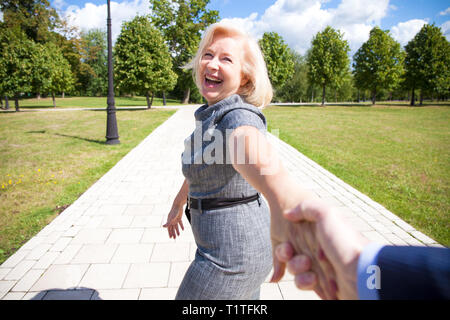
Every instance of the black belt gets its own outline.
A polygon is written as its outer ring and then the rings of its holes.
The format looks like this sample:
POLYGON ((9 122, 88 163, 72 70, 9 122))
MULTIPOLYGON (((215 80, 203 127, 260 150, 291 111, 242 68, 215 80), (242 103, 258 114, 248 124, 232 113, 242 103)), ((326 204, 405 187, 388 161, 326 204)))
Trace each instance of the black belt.
POLYGON ((190 223, 190 208, 196 209, 201 211, 203 210, 207 210, 231 207, 236 205, 248 203, 257 200, 260 205, 260 197, 259 193, 255 194, 255 195, 243 198, 221 198, 201 199, 188 197, 185 212, 187 217, 190 223))

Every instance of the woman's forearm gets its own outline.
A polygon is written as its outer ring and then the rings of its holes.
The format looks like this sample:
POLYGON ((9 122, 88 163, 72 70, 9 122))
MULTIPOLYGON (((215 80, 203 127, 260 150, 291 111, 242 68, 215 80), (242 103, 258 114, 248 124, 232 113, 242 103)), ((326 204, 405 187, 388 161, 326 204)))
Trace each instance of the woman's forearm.
POLYGON ((176 206, 182 206, 186 203, 189 190, 189 188, 187 180, 185 179, 178 193, 173 202, 173 205, 176 206))

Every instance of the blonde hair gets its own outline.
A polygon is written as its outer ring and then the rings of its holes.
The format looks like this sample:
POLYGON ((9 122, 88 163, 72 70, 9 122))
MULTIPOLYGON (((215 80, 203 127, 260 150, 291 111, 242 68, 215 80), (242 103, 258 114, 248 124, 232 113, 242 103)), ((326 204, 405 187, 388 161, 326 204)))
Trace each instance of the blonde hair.
POLYGON ((223 35, 242 40, 244 52, 242 62, 242 73, 248 80, 246 84, 240 88, 239 93, 246 102, 261 108, 269 104, 273 96, 273 90, 269 79, 266 65, 260 48, 257 42, 248 35, 229 24, 222 22, 213 24, 207 28, 199 45, 199 47, 193 59, 183 68, 192 70, 193 79, 200 90, 202 80, 198 72, 200 66, 200 62, 204 52, 209 45, 213 42, 214 36, 219 35, 223 35))

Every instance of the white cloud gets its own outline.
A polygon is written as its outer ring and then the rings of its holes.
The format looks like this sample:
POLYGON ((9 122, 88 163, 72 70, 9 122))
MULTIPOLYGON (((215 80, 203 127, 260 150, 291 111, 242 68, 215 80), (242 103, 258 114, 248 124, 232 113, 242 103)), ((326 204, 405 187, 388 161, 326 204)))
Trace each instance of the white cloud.
POLYGON ((58 10, 59 10, 59 11, 63 9, 67 4, 64 0, 54 0, 52 3, 52 7, 53 7, 58 10))
MULTIPOLYGON (((61 14, 68 19, 69 23, 80 28, 80 30, 88 30, 94 28, 98 28, 106 30, 107 8, 107 4, 97 5, 90 3, 86 3, 83 8, 73 5, 70 6, 61 14)), ((124 1, 119 3, 114 1, 110 2, 111 8, 112 32, 113 43, 120 33, 122 22, 131 20, 137 15, 144 15, 150 13, 149 4, 148 0, 134 0, 132 1, 124 1)))
POLYGON ((309 47, 313 36, 318 32, 322 30, 329 25, 344 32, 344 37, 349 43, 352 55, 368 38, 370 30, 376 25, 386 16, 389 9, 389 0, 381 0, 377 1, 369 0, 342 0, 337 8, 327 9, 323 7, 323 3, 329 2, 325 0, 278 0, 264 12, 264 14, 258 18, 257 14, 253 14, 246 18, 223 19, 230 21, 255 37, 260 38, 265 31, 274 31, 280 34, 291 47, 303 55, 309 47))
POLYGON ((403 46, 404 46, 419 32, 423 25, 429 23, 425 20, 419 19, 413 19, 408 21, 399 23, 391 28, 391 33, 392 37, 396 40, 403 46))
POLYGON ((443 25, 442 23, 441 28, 443 32, 443 33, 448 41, 450 41, 450 20, 446 21, 443 25))
POLYGON ((440 12, 439 14, 442 16, 449 15, 450 13, 450 7, 445 10, 440 12))

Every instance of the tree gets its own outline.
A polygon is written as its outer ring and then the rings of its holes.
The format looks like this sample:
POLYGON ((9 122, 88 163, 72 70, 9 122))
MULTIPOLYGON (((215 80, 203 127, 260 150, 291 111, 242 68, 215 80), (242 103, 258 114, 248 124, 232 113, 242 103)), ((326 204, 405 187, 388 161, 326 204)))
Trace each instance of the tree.
POLYGON ((377 94, 381 89, 391 90, 399 84, 403 71, 404 52, 402 50, 399 43, 394 40, 389 34, 389 31, 383 31, 378 27, 374 27, 370 32, 369 39, 358 49, 353 58, 355 84, 358 89, 365 89, 370 90, 372 97, 372 104, 375 104, 377 94))
POLYGON ((282 37, 275 32, 265 32, 259 42, 267 67, 270 80, 277 94, 278 89, 285 83, 287 79, 291 78, 294 72, 294 63, 292 54, 282 37))
POLYGON ((310 82, 319 86, 322 88, 322 105, 325 105, 325 94, 327 85, 338 89, 349 68, 349 63, 348 52, 350 51, 349 46, 347 41, 343 39, 343 36, 339 30, 337 31, 328 26, 322 32, 318 32, 312 40, 311 44, 311 48, 307 57, 307 62, 309 67, 308 78, 310 82))
POLYGON ((43 45, 41 44, 36 44, 32 57, 33 70, 32 71, 32 82, 33 88, 36 92, 50 94, 52 95, 53 105, 56 108, 55 94, 71 90, 73 87, 74 80, 71 72, 69 63, 64 57, 60 49, 50 42, 43 45))
POLYGON ((188 103, 190 98, 191 89, 196 88, 191 72, 180 68, 187 64, 194 56, 199 44, 201 37, 201 32, 206 29, 209 25, 218 21, 219 17, 218 11, 205 9, 210 0, 150 0, 150 4, 152 12, 152 20, 154 24, 162 33, 169 46, 170 52, 173 58, 173 63, 174 69, 179 78, 176 87, 183 91, 183 96, 182 103, 188 103))
POLYGON ((81 58, 84 63, 90 67, 90 72, 86 74, 83 91, 87 93, 90 96, 107 95, 107 72, 108 74, 107 65, 107 59, 106 32, 99 29, 94 29, 81 33, 81 58))
POLYGON ((59 17, 55 9, 50 7, 49 1, 45 0, 0 0, 0 9, 3 13, 3 20, 8 28, 18 27, 25 33, 27 37, 35 42, 46 43, 44 42, 52 41, 55 29, 60 25, 59 17))
POLYGON ((147 17, 141 16, 136 16, 132 21, 124 23, 120 34, 116 42, 114 53, 115 61, 115 75, 116 85, 119 90, 123 92, 135 93, 141 93, 146 95, 148 109, 151 105, 149 96, 152 95, 152 100, 155 92, 172 89, 176 82, 176 75, 172 70, 172 64, 169 51, 160 32, 151 23, 147 17))
POLYGON ((424 92, 430 92, 443 93, 448 92, 450 85, 450 46, 440 28, 433 25, 425 24, 412 40, 405 46, 406 55, 405 60, 405 66, 404 85, 412 91, 411 98, 411 105, 415 105, 415 89, 421 89, 420 100, 422 106, 424 92))
POLYGON ((285 81, 283 86, 278 90, 278 95, 282 101, 291 102, 299 102, 306 101, 308 97, 307 91, 309 86, 307 78, 308 67, 306 62, 306 58, 295 52, 296 51, 291 50, 291 54, 293 59, 294 67, 294 71, 293 75, 289 79, 289 81, 285 81))
POLYGON ((32 72, 32 56, 35 46, 33 42, 27 38, 25 34, 18 27, 10 28, 0 27, 0 92, 6 96, 14 97, 16 111, 20 111, 18 98, 21 93, 30 92, 32 80, 31 76, 32 72))

